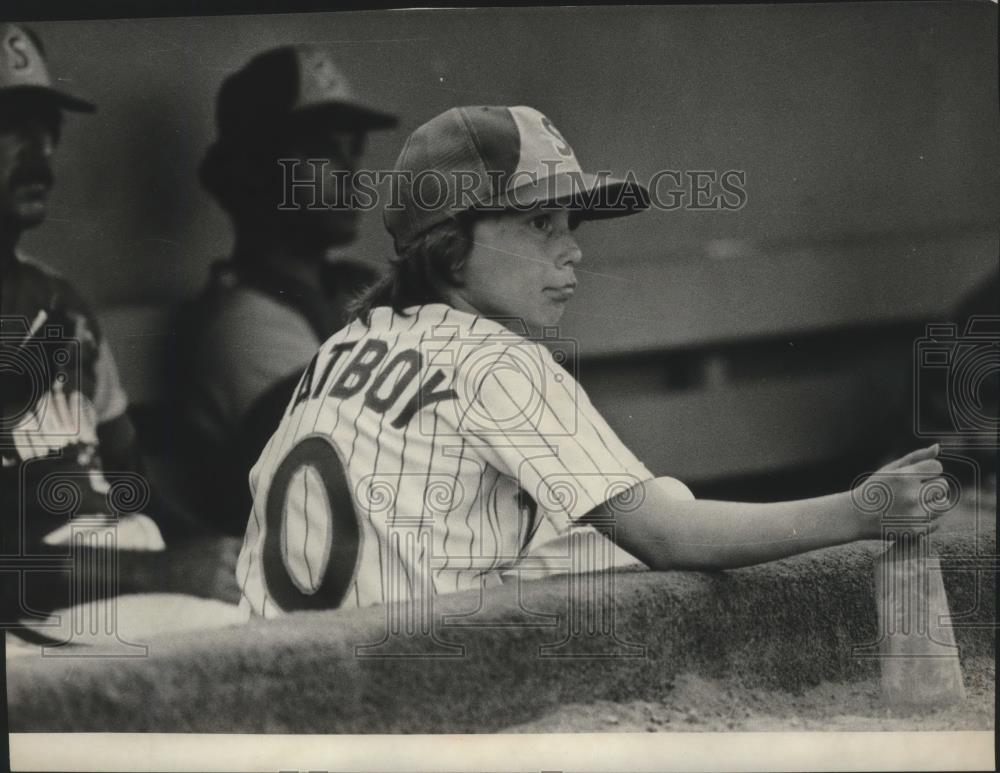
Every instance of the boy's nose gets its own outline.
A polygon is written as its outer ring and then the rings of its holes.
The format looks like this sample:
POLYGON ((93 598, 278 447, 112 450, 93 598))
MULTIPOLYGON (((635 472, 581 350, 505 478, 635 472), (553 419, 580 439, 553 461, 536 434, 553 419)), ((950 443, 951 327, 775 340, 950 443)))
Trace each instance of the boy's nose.
POLYGON ((583 257, 581 249, 573 236, 566 234, 560 255, 559 264, 563 266, 567 264, 574 265, 581 263, 583 257))

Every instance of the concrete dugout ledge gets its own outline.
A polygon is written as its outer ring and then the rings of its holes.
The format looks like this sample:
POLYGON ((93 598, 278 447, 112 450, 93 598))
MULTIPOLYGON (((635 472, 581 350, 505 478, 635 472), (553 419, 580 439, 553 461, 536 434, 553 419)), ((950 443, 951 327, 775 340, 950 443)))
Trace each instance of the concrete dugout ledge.
MULTIPOLYGON (((280 619, 215 630, 158 637, 149 641, 149 656, 131 659, 22 657, 7 661, 10 731, 80 731, 388 733, 489 732, 528 721, 560 703, 658 698, 671 690, 673 676, 684 671, 732 681, 793 691, 824 680, 843 681, 876 675, 878 661, 854 657, 854 646, 877 641, 873 562, 885 545, 866 541, 760 566, 720 573, 623 571, 614 573, 614 636, 587 636, 601 621, 578 616, 588 593, 600 593, 610 576, 558 577, 503 586, 481 595, 474 592, 441 597, 433 601, 434 638, 425 635, 391 638, 380 647, 355 652, 359 646, 385 640, 389 607, 292 615, 280 619), (580 635, 569 636, 574 619, 580 635)), ((948 534, 936 539, 962 659, 993 655, 995 627, 996 537, 991 534, 948 534)))

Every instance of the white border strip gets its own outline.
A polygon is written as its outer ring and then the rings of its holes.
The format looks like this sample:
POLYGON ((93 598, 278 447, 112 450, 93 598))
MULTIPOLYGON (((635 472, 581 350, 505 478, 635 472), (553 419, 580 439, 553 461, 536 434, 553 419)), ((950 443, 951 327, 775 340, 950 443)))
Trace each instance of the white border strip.
POLYGON ((10 734, 11 771, 203 771, 207 773, 226 771, 433 771, 463 773, 468 770, 525 772, 560 771, 729 771, 995 770, 994 731, 842 733, 838 732, 738 733, 442 735, 235 735, 209 734, 58 734, 26 733, 10 734))

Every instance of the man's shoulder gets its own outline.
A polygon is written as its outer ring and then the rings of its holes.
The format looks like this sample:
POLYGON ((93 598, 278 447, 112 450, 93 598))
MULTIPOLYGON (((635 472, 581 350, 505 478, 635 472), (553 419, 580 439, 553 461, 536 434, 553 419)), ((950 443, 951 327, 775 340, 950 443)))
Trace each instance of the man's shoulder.
POLYGON ((72 283, 66 276, 43 261, 19 251, 17 251, 15 267, 22 281, 26 286, 33 289, 37 287, 55 290, 61 290, 79 297, 72 283))
POLYGON ((192 370, 192 380, 199 383, 239 385, 238 390, 254 396, 262 389, 291 372, 301 370, 315 353, 320 343, 308 322, 290 308, 251 288, 238 286, 227 289, 215 297, 210 307, 202 307, 186 315, 180 325, 182 336, 181 349, 192 370))
POLYGON ((55 269, 43 262, 18 251, 16 258, 16 275, 4 278, 11 281, 12 288, 4 297, 10 303, 4 310, 5 315, 27 315, 34 319, 40 311, 46 311, 46 324, 58 324, 68 318, 82 319, 95 337, 100 338, 100 328, 96 315, 71 280, 55 269))
POLYGON ((301 335, 314 340, 315 336, 307 320, 292 307, 255 288, 242 284, 234 284, 202 297, 197 304, 198 320, 205 328, 202 332, 224 339, 238 337, 244 346, 247 342, 246 335, 268 336, 273 334, 288 335, 301 335))

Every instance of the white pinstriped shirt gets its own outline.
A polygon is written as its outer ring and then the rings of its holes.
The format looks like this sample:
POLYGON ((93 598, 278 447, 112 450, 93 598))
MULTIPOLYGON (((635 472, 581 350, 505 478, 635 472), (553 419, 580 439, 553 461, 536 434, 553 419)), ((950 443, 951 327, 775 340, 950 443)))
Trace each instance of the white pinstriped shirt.
POLYGON ((619 440, 548 346, 512 332, 493 320, 461 312, 441 303, 409 308, 407 317, 381 306, 373 311, 369 327, 356 320, 327 340, 306 369, 278 427, 249 475, 253 505, 237 569, 244 613, 273 617, 292 610, 373 605, 495 584, 534 547, 565 533, 571 523, 608 499, 653 476, 619 440))

